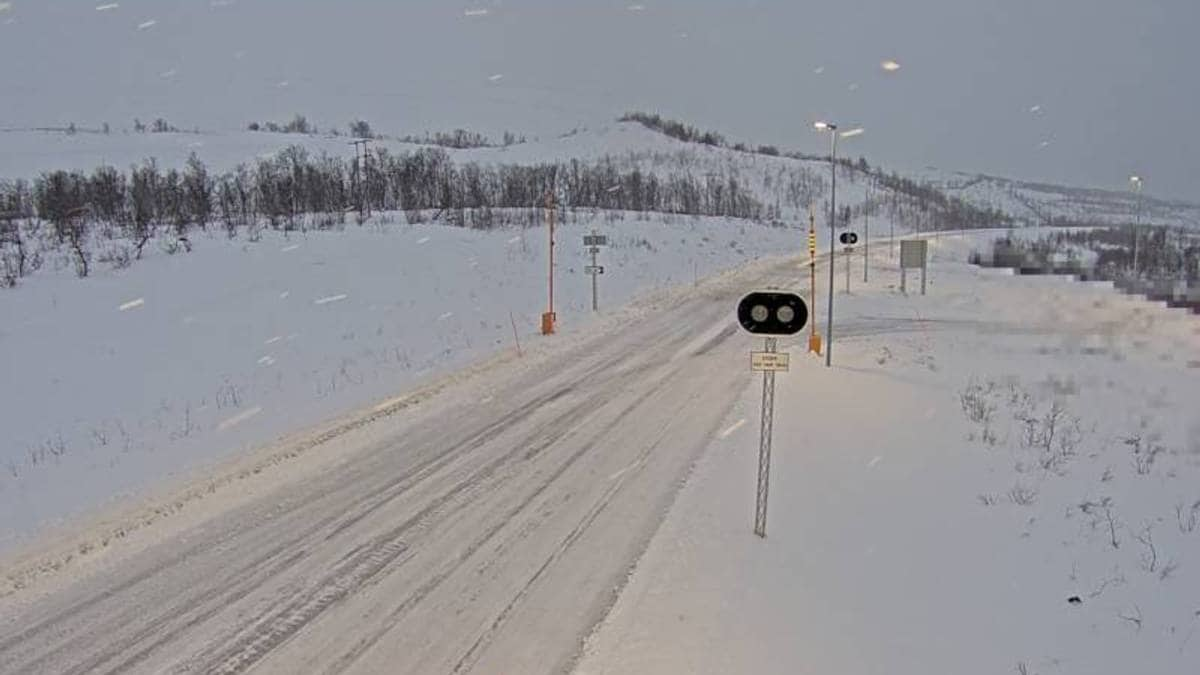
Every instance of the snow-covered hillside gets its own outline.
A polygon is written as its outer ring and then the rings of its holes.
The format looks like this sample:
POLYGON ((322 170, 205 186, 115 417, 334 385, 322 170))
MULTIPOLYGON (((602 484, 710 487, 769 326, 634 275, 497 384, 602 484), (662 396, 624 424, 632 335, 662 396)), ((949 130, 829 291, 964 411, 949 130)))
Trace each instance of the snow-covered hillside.
MULTIPOLYGON (((480 231, 436 225, 402 226, 403 214, 387 214, 365 225, 308 234, 265 232, 259 241, 193 234, 194 251, 172 256, 156 248, 128 270, 101 269, 82 281, 65 269, 46 269, 0 295, 0 371, 3 438, 0 455, 0 549, 35 526, 96 505, 116 495, 406 389, 424 379, 501 350, 515 350, 514 337, 533 342, 546 300, 546 229, 480 231)), ((581 236, 594 228, 611 239, 598 260, 606 269, 599 282, 601 313, 657 286, 683 284, 767 253, 799 249, 803 238, 797 231, 718 219, 673 218, 646 220, 612 214, 594 219, 576 217, 558 229, 556 305, 564 331, 584 331, 590 316, 591 288, 581 236)))
MULTIPOLYGON (((822 160, 779 157, 676 140, 634 122, 614 122, 504 146, 446 150, 455 162, 485 165, 590 162, 608 159, 628 167, 658 173, 681 169, 703 176, 735 176, 745 181, 765 204, 778 204, 782 217, 802 220, 810 202, 824 199, 829 164, 822 160), (810 189, 787 189, 803 173, 810 189)), ((60 130, 0 130, 0 179, 29 179, 54 169, 90 171, 102 165, 125 169, 153 157, 162 168, 182 168, 193 153, 214 172, 227 172, 239 165, 274 156, 290 146, 302 146, 311 153, 352 161, 356 153, 349 137, 326 134, 294 134, 259 131, 136 133, 120 129, 107 134, 84 130, 70 135, 60 130)), ((1017 226, 1101 224, 1126 224, 1138 217, 1147 223, 1200 228, 1200 205, 1145 196, 1141 203, 1132 192, 1035 183, 979 174, 927 169, 899 175, 982 209, 996 209, 1012 217, 1017 226)), ((868 178, 858 171, 839 171, 839 204, 861 208, 867 197, 868 178)), ((395 153, 412 152, 424 146, 387 137, 371 140, 371 147, 395 153)), ((889 191, 876 187, 871 196, 877 210, 891 204, 889 191)), ((861 155, 849 139, 842 150, 851 158, 861 155)), ((919 227, 919 216, 898 218, 919 227)), ((890 173, 887 166, 875 168, 890 173)))
POLYGON ((729 414, 576 670, 579 675, 641 672, 838 674, 1011 673, 1030 675, 1137 673, 1171 675, 1194 672, 1200 660, 1200 388, 1200 319, 1117 293, 1108 284, 1083 284, 1064 278, 1022 277, 957 263, 969 243, 942 238, 927 297, 898 295, 894 271, 881 264, 870 287, 855 281, 854 295, 839 294, 834 369, 804 352, 804 340, 782 340, 780 349, 792 353, 792 371, 778 375, 766 540, 752 535, 761 387, 750 386, 729 414))
POLYGON ((1140 218, 1140 222, 1200 229, 1200 205, 1182 201, 1158 199, 1148 196, 1142 198, 1130 191, 1107 190, 1037 183, 980 174, 926 170, 916 175, 948 195, 958 197, 982 208, 994 207, 1012 215, 1018 224, 1028 226, 1098 224, 1129 224, 1140 218))

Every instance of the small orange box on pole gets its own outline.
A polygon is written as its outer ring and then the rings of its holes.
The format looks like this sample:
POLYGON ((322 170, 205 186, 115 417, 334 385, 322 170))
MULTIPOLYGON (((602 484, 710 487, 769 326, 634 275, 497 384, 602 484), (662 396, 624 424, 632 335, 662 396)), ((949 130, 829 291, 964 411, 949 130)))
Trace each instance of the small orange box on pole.
POLYGON ((555 313, 551 312, 546 312, 542 314, 542 335, 550 335, 554 333, 556 316, 555 318, 555 313))

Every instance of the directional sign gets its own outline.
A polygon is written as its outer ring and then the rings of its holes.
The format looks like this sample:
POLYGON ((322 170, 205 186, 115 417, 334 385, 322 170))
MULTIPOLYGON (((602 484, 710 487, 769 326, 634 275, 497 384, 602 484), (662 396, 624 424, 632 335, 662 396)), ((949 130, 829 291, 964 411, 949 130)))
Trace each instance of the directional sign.
POLYGON ((845 232, 840 235, 839 239, 842 244, 847 245, 853 245, 857 243, 858 239, 858 235, 853 232, 845 232))
POLYGON ((768 335, 791 335, 797 333, 806 325, 809 314, 807 306, 802 298, 794 294, 777 292, 755 292, 747 295, 740 301, 737 311, 738 320, 742 327, 750 333, 768 335))
POLYGON ((751 352, 751 368, 753 372, 787 372, 789 369, 789 354, 785 352, 751 352))
POLYGON ((592 247, 607 246, 607 235, 584 235, 584 247, 592 247))
POLYGON ((604 266, 591 266, 589 265, 584 268, 585 273, 590 274, 604 274, 604 266))

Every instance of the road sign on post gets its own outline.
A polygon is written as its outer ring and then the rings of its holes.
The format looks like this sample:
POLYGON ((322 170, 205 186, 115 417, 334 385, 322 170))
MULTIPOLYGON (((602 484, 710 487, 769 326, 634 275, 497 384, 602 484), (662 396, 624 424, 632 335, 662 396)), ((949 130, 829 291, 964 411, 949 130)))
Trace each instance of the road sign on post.
POLYGON ((901 292, 906 294, 906 278, 908 269, 920 269, 922 277, 921 295, 925 295, 926 291, 927 265, 927 240, 909 240, 901 242, 900 256, 901 268, 901 292))
POLYGON ((789 361, 790 355, 786 353, 767 352, 751 352, 751 368, 752 372, 787 372, 789 369, 789 361))
POLYGON ((592 308, 594 312, 598 310, 598 276, 604 274, 604 267, 597 264, 597 255, 600 249, 599 247, 607 245, 607 237, 604 235, 598 235, 594 229, 591 234, 583 237, 585 247, 587 247, 591 257, 591 265, 585 267, 585 273, 592 275, 592 308))
POLYGON ((773 425, 774 391, 774 373, 788 370, 789 354, 777 352, 777 336, 794 334, 803 329, 808 319, 808 309, 802 298, 794 294, 777 292, 757 292, 745 296, 739 303, 737 313, 739 322, 748 333, 765 335, 764 351, 751 353, 751 367, 753 371, 763 372, 763 389, 754 533, 765 538, 769 482, 770 456, 773 425))
POLYGON ((850 271, 851 255, 853 252, 853 245, 857 243, 858 237, 856 233, 852 232, 844 232, 839 236, 839 241, 844 245, 844 249, 846 260, 846 293, 850 294, 850 271))

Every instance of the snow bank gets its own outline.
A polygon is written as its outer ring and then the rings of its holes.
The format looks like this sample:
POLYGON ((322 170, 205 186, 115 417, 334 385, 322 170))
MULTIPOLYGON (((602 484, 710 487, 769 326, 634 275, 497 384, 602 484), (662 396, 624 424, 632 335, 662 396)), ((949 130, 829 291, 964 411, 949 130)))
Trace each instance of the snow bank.
POLYGON ((752 535, 760 384, 752 384, 711 445, 605 622, 589 642, 577 673, 680 672, 707 673, 1184 673, 1200 661, 1200 431, 1200 323, 1186 314, 1116 294, 1109 287, 1053 278, 1017 277, 951 262, 949 247, 940 246, 928 297, 896 295, 894 271, 877 270, 871 290, 839 295, 835 368, 804 354, 801 340, 780 345, 793 353, 792 372, 779 376, 767 539, 752 535))

